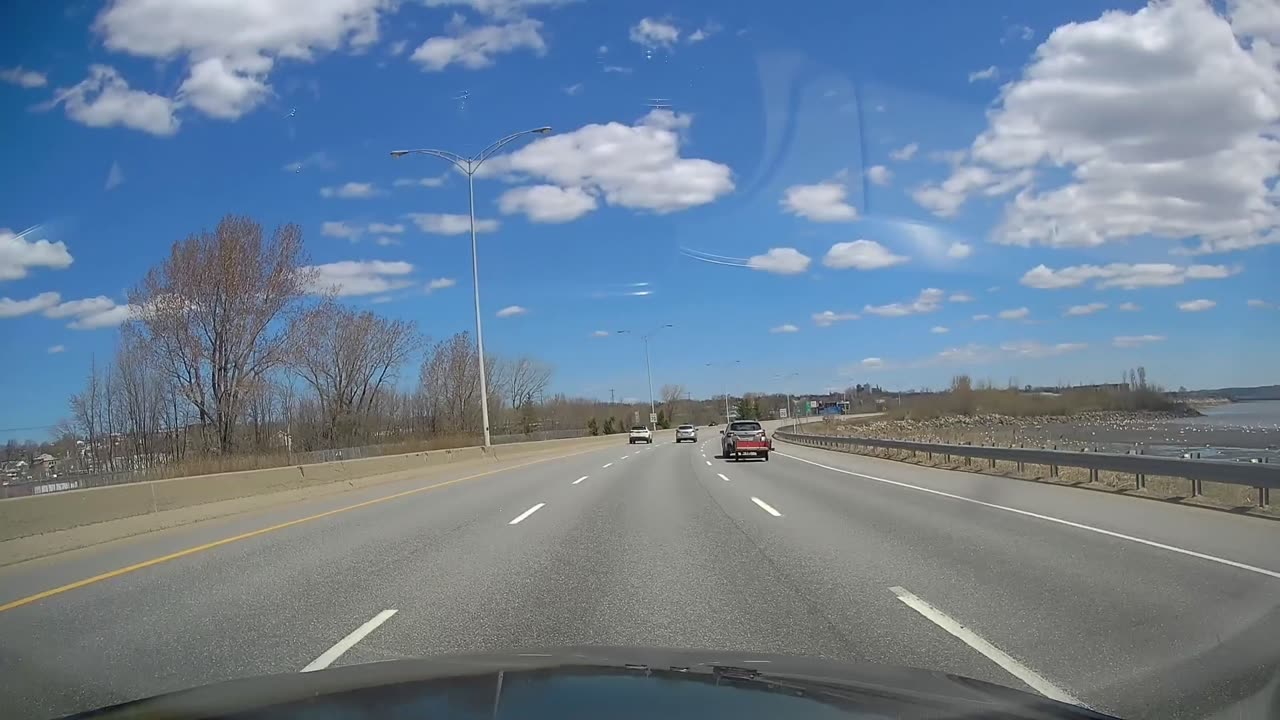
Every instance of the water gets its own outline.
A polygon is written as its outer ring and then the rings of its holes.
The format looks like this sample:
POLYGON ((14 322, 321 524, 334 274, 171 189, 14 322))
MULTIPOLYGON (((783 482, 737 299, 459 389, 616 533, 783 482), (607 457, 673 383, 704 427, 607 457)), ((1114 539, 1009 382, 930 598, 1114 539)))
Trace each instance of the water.
POLYGON ((1171 421, 1175 424, 1212 427, 1248 428, 1271 430, 1280 430, 1280 400, 1266 400, 1223 404, 1201 408, 1202 417, 1187 418, 1171 421))

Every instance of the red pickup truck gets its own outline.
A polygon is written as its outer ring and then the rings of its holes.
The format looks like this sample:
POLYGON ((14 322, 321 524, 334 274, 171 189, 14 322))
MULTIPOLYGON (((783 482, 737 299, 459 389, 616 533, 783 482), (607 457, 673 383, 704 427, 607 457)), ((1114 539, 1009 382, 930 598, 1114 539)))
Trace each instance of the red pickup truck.
POLYGON ((748 455, 758 457, 767 462, 772 446, 772 441, 766 434, 759 422, 743 420, 731 422, 722 434, 722 457, 735 460, 748 455))

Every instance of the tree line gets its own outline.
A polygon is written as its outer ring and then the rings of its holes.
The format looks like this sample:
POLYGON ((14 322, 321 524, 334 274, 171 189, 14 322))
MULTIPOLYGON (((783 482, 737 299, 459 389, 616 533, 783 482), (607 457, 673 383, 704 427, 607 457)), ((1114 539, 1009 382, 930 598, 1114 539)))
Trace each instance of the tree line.
MULTIPOLYGON (((472 336, 464 331, 432 343, 415 323, 341 305, 334 290, 316 296, 317 273, 308 263, 299 227, 290 223, 268 234, 250 218, 227 216, 212 231, 199 232, 173 244, 168 254, 128 294, 132 317, 121 326, 114 355, 103 362, 94 359, 81 389, 69 399, 69 415, 55 430, 64 456, 79 455, 80 469, 103 471, 130 470, 205 456, 286 453, 446 437, 472 438, 481 432, 478 360, 472 336), (415 384, 405 372, 420 358, 415 384)), ((527 433, 574 424, 583 429, 588 411, 572 412, 573 406, 590 406, 592 401, 545 396, 554 368, 538 359, 487 357, 492 433, 527 433)))

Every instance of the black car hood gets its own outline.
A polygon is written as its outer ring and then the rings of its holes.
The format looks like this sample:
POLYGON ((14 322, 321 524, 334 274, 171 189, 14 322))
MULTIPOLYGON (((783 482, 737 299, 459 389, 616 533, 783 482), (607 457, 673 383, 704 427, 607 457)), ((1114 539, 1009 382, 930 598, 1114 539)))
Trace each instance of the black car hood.
POLYGON ((309 673, 293 673, 230 681, 69 716, 75 718, 406 718, 439 717, 470 718, 718 718, 766 717, 807 718, 887 717, 900 718, 1103 718, 1108 716, 1024 692, 960 676, 901 667, 757 653, 613 647, 569 647, 505 653, 453 655, 355 665, 309 673))

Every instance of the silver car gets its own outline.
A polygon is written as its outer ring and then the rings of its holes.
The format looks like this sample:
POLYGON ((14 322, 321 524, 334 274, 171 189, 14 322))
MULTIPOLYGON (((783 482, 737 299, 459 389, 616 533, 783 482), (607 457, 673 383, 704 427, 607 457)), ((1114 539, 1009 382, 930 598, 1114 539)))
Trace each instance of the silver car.
POLYGON ((691 442, 697 442, 697 429, 695 426, 688 424, 677 426, 675 437, 677 443, 687 440, 691 442))

